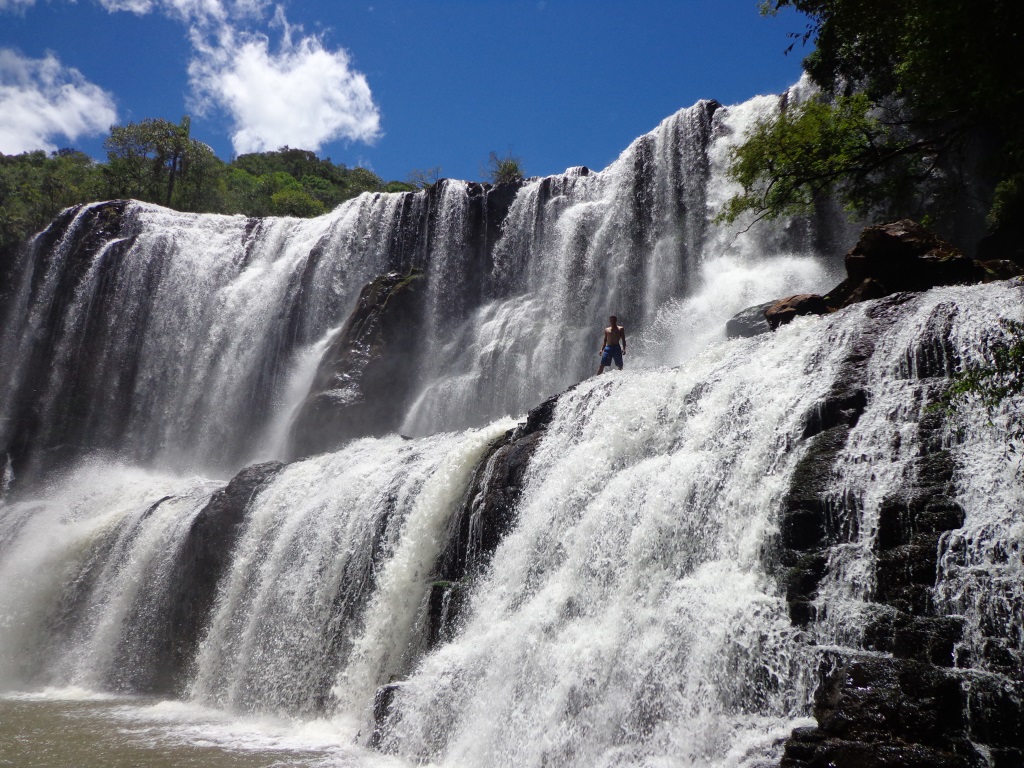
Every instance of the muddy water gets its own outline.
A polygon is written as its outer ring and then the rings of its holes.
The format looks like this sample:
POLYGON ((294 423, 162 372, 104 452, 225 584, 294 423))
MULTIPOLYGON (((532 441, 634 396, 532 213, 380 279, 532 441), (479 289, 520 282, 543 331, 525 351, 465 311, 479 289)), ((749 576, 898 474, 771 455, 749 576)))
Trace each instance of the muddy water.
POLYGON ((348 744, 336 724, 227 720, 221 715, 176 703, 129 699, 73 700, 32 697, 0 698, 0 767, 5 768, 238 768, 288 768, 305 766, 355 768, 392 768, 398 764, 385 757, 348 744))

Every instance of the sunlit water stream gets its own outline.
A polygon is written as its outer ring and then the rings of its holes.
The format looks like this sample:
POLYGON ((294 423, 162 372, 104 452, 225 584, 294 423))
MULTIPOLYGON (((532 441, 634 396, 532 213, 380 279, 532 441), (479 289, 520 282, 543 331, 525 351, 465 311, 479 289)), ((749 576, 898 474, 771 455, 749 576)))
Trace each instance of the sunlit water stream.
MULTIPOLYGON (((402 431, 289 464, 252 494, 204 629, 172 695, 139 697, 160 686, 169 654, 163 621, 177 596, 174 570, 194 522, 227 478, 249 461, 285 457, 288 420, 310 385, 318 356, 347 315, 363 282, 396 265, 398 233, 426 207, 426 193, 361 197, 312 222, 192 216, 143 205, 128 206, 132 238, 104 244, 90 264, 65 272, 72 236, 25 257, 25 271, 0 329, 0 443, 30 436, 38 450, 23 473, 37 482, 0 503, 0 766, 436 766, 760 768, 777 763, 785 736, 808 720, 820 647, 857 641, 857 623, 873 579, 871 516, 916 455, 917 423, 941 381, 922 378, 910 363, 942 326, 958 356, 977 360, 999 318, 1021 319, 1021 287, 1014 284, 940 289, 896 304, 880 329, 867 303, 821 318, 800 318, 773 334, 726 342, 722 326, 735 311, 782 294, 827 290, 838 281, 837 260, 814 251, 811 222, 790 222, 746 233, 709 223, 729 191, 722 164, 743 128, 778 105, 770 96, 717 111, 704 103, 670 118, 602 173, 530 181, 519 191, 487 272, 474 282, 463 241, 470 186, 450 181, 438 196, 434 231, 410 236, 409 246, 428 267, 428 320, 402 431), (839 462, 832 492, 860 498, 864 531, 822 581, 823 620, 803 630, 791 624, 772 546, 783 499, 804 450, 805 418, 831 389, 860 338, 875 344, 866 374, 867 406, 839 462), (524 477, 514 522, 485 572, 466 584, 466 613, 447 641, 428 649, 423 635, 433 570, 481 457, 530 407, 576 383, 560 400, 524 477), (594 378, 598 333, 611 305, 631 329, 626 371, 594 378), (375 694, 391 683, 393 702, 370 750, 375 694), (51 473, 47 457, 74 443, 85 457, 62 473, 51 473)), ((1021 545, 1021 484, 1000 456, 1003 433, 971 411, 958 457, 965 530, 943 540, 938 604, 971 617, 961 651, 976 654, 987 619, 1013 605, 1020 564, 994 555, 1021 545)))

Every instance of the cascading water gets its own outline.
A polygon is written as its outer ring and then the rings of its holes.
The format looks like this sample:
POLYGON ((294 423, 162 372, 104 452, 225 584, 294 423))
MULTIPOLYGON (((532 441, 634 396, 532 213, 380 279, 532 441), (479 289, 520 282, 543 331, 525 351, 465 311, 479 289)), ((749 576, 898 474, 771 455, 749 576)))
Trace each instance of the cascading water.
POLYGON ((801 429, 801 415, 823 395, 843 348, 831 345, 822 350, 816 329, 805 327, 754 352, 746 345, 698 358, 681 370, 664 369, 584 383, 560 400, 549 438, 540 446, 519 511, 519 524, 497 553, 490 575, 474 590, 471 616, 457 638, 430 656, 399 690, 387 745, 399 752, 452 765, 638 765, 669 758, 683 765, 735 764, 766 753, 807 704, 809 666, 774 580, 767 574, 763 552, 775 510, 799 453, 789 449, 801 429), (765 366, 777 371, 784 386, 763 376, 765 366), (800 374, 813 365, 821 375, 812 381, 800 374))
MULTIPOLYGON (((465 766, 763 766, 777 764, 789 733, 809 720, 823 652, 884 656, 866 629, 899 609, 877 602, 885 508, 921 474, 919 458, 933 449, 932 406, 961 361, 980 359, 999 318, 1021 319, 1020 285, 949 288, 854 306, 826 318, 800 318, 770 335, 724 342, 721 327, 735 311, 782 294, 829 288, 835 265, 814 254, 822 232, 806 221, 736 232, 711 222, 731 188, 722 174, 727 154, 745 127, 778 104, 762 97, 734 108, 702 103, 667 120, 608 169, 527 181, 510 203, 496 238, 486 188, 449 180, 431 192, 364 196, 312 221, 190 216, 136 203, 95 205, 69 213, 25 252, 0 327, 0 448, 6 456, 0 517, 0 690, 76 689, 181 698, 180 710, 146 711, 146 718, 213 717, 275 730, 286 717, 301 740, 312 728, 352 747, 338 763, 465 766), (266 463, 219 482, 247 462, 282 457, 290 419, 314 379, 319 358, 339 333, 362 285, 383 272, 423 269, 424 324, 409 330, 423 347, 406 365, 418 388, 402 410, 404 434, 355 440, 337 450, 285 465, 266 463), (841 536, 822 550, 812 587, 792 588, 787 509, 831 428, 826 405, 837 400, 857 405, 815 482, 841 536), (492 551, 483 552, 480 515, 470 523, 468 569, 454 577, 439 574, 463 513, 497 506, 510 522, 492 551), (600 326, 614 311, 630 330, 626 372, 593 379, 600 326), (508 418, 577 383, 514 432, 508 418), (516 470, 500 473, 494 446, 505 446, 516 470), (122 221, 115 237, 102 228, 115 213, 122 221)), ((961 431, 940 430, 964 524, 937 537, 938 583, 926 594, 928 611, 963 624, 956 657, 999 682, 1021 655, 1022 484, 1002 455, 1008 426, 971 406, 961 410, 961 431)))
POLYGON ((156 617, 167 610, 167 595, 174 556, 192 522, 219 484, 190 478, 176 478, 118 466, 89 463, 38 499, 8 505, 0 519, 0 580, 6 586, 0 596, 0 648, 0 686, 8 688, 28 681, 128 691, 145 689, 153 669, 154 639, 149 633, 156 617))
MULTIPOLYGON (((707 223, 731 189, 722 177, 729 150, 748 124, 777 107, 777 98, 765 97, 730 110, 708 101, 683 110, 637 141, 608 170, 532 180, 517 192, 494 244, 488 240, 498 214, 479 185, 444 180, 432 194, 362 195, 321 219, 297 220, 189 215, 131 202, 120 215, 108 204, 83 208, 59 222, 24 254, 0 339, 6 365, 0 375, 0 447, 17 456, 14 470, 26 479, 86 452, 106 452, 155 466, 226 474, 252 461, 285 457, 287 421, 312 381, 311 350, 322 348, 341 327, 364 283, 387 271, 427 270, 423 327, 409 329, 417 349, 404 364, 418 391, 407 405, 400 433, 418 435, 476 426, 505 415, 516 415, 586 376, 596 367, 597 333, 608 314, 617 313, 632 333, 672 336, 672 314, 724 268, 747 268, 750 279, 709 315, 699 306, 698 323, 714 337, 730 313, 772 296, 780 273, 765 258, 785 261, 787 288, 807 291, 829 282, 829 267, 813 253, 814 229, 796 222, 752 235, 707 223), (117 236, 103 234, 119 216, 117 236)), ((677 362, 663 343, 636 344, 630 365, 677 362)))
POLYGON ((509 425, 499 424, 480 434, 440 436, 415 442, 396 438, 357 442, 344 451, 292 464, 255 500, 200 653, 191 694, 197 699, 240 710, 279 710, 304 713, 323 711, 336 696, 332 670, 345 667, 352 654, 372 654, 375 660, 359 695, 372 697, 375 688, 403 670, 402 655, 410 620, 423 595, 425 574, 432 565, 441 531, 452 506, 459 501, 472 468, 488 443, 509 425), (368 619, 364 614, 371 596, 384 612, 383 627, 375 627, 373 604, 368 619), (360 640, 359 631, 365 624, 370 638, 360 640))
POLYGON ((777 108, 777 98, 765 97, 731 109, 704 101, 665 120, 655 131, 637 140, 608 168, 597 174, 571 169, 563 176, 532 180, 521 189, 505 221, 503 238, 496 245, 484 303, 464 322, 441 315, 446 332, 428 339, 429 374, 400 431, 406 434, 427 434, 440 429, 463 428, 506 413, 516 414, 592 373, 597 367, 600 330, 608 316, 615 313, 633 333, 655 332, 660 340, 633 347, 641 355, 628 354, 629 364, 656 365, 683 360, 665 339, 678 337, 679 314, 688 314, 707 341, 720 337, 726 319, 742 308, 776 296, 780 290, 794 292, 829 284, 831 265, 813 257, 815 233, 807 224, 794 222, 753 235, 710 224, 709 219, 734 190, 724 177, 729 152, 751 123, 777 108), (748 267, 747 279, 710 307, 679 306, 688 296, 705 295, 704 283, 715 280, 721 271, 748 267), (785 288, 777 286, 785 269, 785 288))
POLYGON ((362 284, 376 275, 402 265, 393 261, 404 256, 398 232, 404 219, 417 216, 412 195, 366 195, 315 221, 186 215, 135 202, 127 206, 124 236, 105 243, 86 259, 80 254, 81 224, 94 210, 80 209, 54 247, 41 237, 24 258, 22 284, 3 328, 4 371, 0 383, 3 406, 0 439, 6 444, 30 439, 35 453, 74 446, 79 452, 100 449, 159 466, 227 473, 275 448, 263 439, 275 412, 295 407, 280 400, 288 393, 288 370, 348 312, 362 284), (34 365, 40 372, 27 387, 25 380, 34 365), (23 413, 31 409, 34 423, 24 424, 23 413))

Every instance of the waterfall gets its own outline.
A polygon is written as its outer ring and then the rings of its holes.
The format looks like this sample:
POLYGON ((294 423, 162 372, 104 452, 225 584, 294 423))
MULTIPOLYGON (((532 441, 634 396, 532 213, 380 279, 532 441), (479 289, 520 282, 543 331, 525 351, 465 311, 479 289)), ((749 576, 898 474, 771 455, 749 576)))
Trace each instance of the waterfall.
MULTIPOLYGON (((990 756, 1004 748, 980 701, 1021 702, 1023 491, 1019 467, 1006 459, 1016 400, 993 415, 971 401, 952 413, 941 406, 951 376, 986 353, 1002 319, 1022 320, 1022 286, 1017 281, 901 294, 794 322, 755 338, 724 340, 724 323, 739 309, 788 293, 827 289, 838 280, 836 258, 820 249, 851 226, 824 216, 750 228, 717 224, 713 217, 734 189, 724 173, 730 151, 750 124, 780 107, 776 97, 728 107, 704 101, 669 118, 600 172, 579 168, 510 188, 450 180, 416 193, 362 195, 317 220, 255 219, 178 213, 136 202, 99 203, 67 211, 23 250, 0 312, 0 693, 52 688, 169 699, 231 721, 313 723, 353 746, 353 765, 524 766, 685 766, 759 768, 772 764, 816 723, 815 695, 845 689, 828 675, 846 663, 931 664, 964 700, 969 722, 950 729, 990 756), (359 438, 288 464, 288 433, 353 319, 364 286, 382 276, 411 283, 418 312, 394 369, 411 384, 400 402, 385 403, 399 434, 359 438), (625 371, 594 377, 600 328, 609 314, 619 315, 629 334, 625 371)), ((346 397, 375 397, 346 378, 346 397)))
POLYGON ((224 476, 250 462, 283 457, 287 423, 312 379, 312 360, 351 313, 361 286, 384 272, 426 269, 424 322, 408 331, 417 341, 402 370, 414 385, 399 431, 413 436, 477 426, 506 415, 517 415, 594 371, 599 330, 606 316, 616 313, 638 340, 645 334, 659 340, 633 346, 630 365, 674 363, 684 358, 663 340, 693 334, 678 327, 681 311, 704 339, 720 338, 721 321, 751 303, 768 299, 783 281, 790 292, 823 288, 835 269, 814 252, 815 229, 795 221, 754 234, 708 223, 732 189, 723 177, 728 153, 748 124, 777 108, 777 98, 765 97, 732 109, 707 101, 683 110, 631 145, 611 167, 596 173, 581 169, 525 183, 504 210, 500 191, 448 179, 428 193, 365 194, 317 220, 256 219, 178 213, 143 203, 98 204, 67 213, 25 251, 0 335, 6 365, 0 373, 0 447, 15 456, 14 471, 25 480, 85 454, 100 453, 175 471, 193 470, 224 476), (725 271, 747 270, 747 283, 709 311, 684 305, 725 271))
MULTIPOLYGON (((778 754, 781 739, 808 716, 818 648, 859 647, 870 606, 878 507, 921 449, 918 427, 943 368, 941 338, 959 355, 977 355, 995 317, 1020 318, 1019 286, 941 289, 883 308, 869 302, 828 318, 801 319, 771 335, 711 346, 686 364, 589 379, 561 397, 531 463, 512 529, 480 577, 468 583, 467 606, 451 639, 431 649, 423 644, 423 624, 429 582, 454 508, 464 501, 472 468, 509 423, 415 440, 393 437, 355 441, 346 449, 286 466, 247 500, 245 520, 190 673, 187 697, 231 711, 330 717, 341 731, 366 740, 366 715, 377 687, 399 679, 379 740, 380 748, 403 757, 446 765, 636 765, 666 759, 684 765, 758 765, 778 754), (837 460, 830 494, 855 500, 857 535, 834 553, 818 594, 819 618, 803 629, 791 622, 777 573, 779 509, 810 444, 800 436, 867 338, 876 345, 862 373, 868 403, 837 460)), ((0 532, 0 578, 16 587, 3 593, 2 680, 137 691, 154 641, 152 613, 167 609, 167 573, 216 483, 93 464, 38 499, 8 505, 0 532)), ((1012 511, 1023 491, 1000 452, 1001 434, 983 419, 969 419, 969 435, 952 446, 965 458, 957 479, 966 526, 942 540, 938 601, 970 624, 959 652, 980 653, 993 618, 1019 608, 1021 528, 1012 511)), ((1010 652, 1020 652, 1019 636, 1001 640, 1010 652)))
POLYGON ((743 308, 778 295, 828 285, 834 266, 816 256, 813 229, 802 221, 771 228, 766 226, 756 235, 708 222, 735 189, 724 177, 729 152, 749 125, 777 108, 777 98, 761 98, 733 109, 704 101, 665 120, 655 131, 635 141, 610 167, 596 174, 570 168, 565 175, 534 180, 522 187, 505 221, 503 238, 496 244, 484 303, 460 324, 458 311, 444 315, 446 333, 428 340, 429 372, 401 430, 404 434, 428 434, 439 429, 461 428, 504 414, 515 414, 591 374, 597 367, 600 330, 609 315, 616 314, 630 330, 661 339, 633 347, 642 354, 628 359, 644 366, 679 362, 700 347, 678 350, 664 340, 690 333, 679 325, 696 322, 705 342, 719 338, 726 319, 743 308), (705 287, 727 270, 733 291, 719 291, 714 307, 686 305, 687 298, 709 295, 705 287), (738 281, 736 270, 748 272, 738 281))
MULTIPOLYGON (((373 654, 374 663, 360 693, 364 700, 392 675, 403 671, 402 655, 411 619, 426 587, 424 576, 432 565, 441 531, 453 504, 459 500, 468 474, 490 440, 497 435, 494 427, 481 434, 439 436, 417 442, 396 438, 357 442, 347 450, 290 465, 254 502, 199 656, 191 694, 198 699, 237 709, 274 710, 308 713, 324 710, 325 703, 339 696, 331 670, 345 668, 350 656, 373 654), (360 638, 359 628, 365 624, 368 637, 360 638), (371 598, 381 606, 365 605, 371 598)), ((367 665, 362 659, 348 666, 367 665)))
POLYGON ((219 484, 210 481, 164 476, 121 466, 90 462, 38 498, 8 505, 0 519, 0 578, 6 586, 0 598, 0 648, 0 687, 8 688, 28 680, 50 684, 132 691, 146 688, 155 670, 153 655, 160 638, 153 636, 161 614, 167 610, 173 560, 191 523, 219 484))
POLYGON ((538 451, 519 511, 519 524, 497 553, 490 576, 474 589, 471 614, 459 636, 427 659, 399 690, 388 744, 397 751, 454 765, 639 765, 671 754, 682 765, 702 765, 764 751, 802 710, 808 697, 805 652, 786 616, 785 602, 765 568, 763 552, 778 501, 799 454, 788 449, 801 428, 800 417, 822 394, 844 350, 831 345, 822 350, 817 330, 807 327, 756 350, 739 343, 728 355, 705 355, 682 369, 664 369, 584 383, 560 400, 550 435, 538 451), (821 373, 814 381, 800 374, 814 363, 821 373), (780 380, 765 380, 764 366, 778 370, 780 380))
POLYGON ((66 449, 106 451, 162 467, 224 473, 266 456, 266 446, 256 443, 277 411, 293 409, 296 403, 281 402, 288 393, 288 373, 351 306, 362 284, 376 275, 400 265, 391 261, 404 255, 399 230, 419 201, 410 195, 364 195, 315 220, 267 219, 182 214, 141 203, 128 203, 122 235, 88 252, 84 225, 110 210, 104 205, 78 210, 54 246, 47 237, 39 237, 24 259, 22 284, 3 329, 4 358, 15 362, 0 377, 4 408, 2 436, 7 443, 26 439, 17 428, 29 430, 36 454, 66 449), (21 425, 14 409, 34 411, 34 424, 21 425), (24 382, 34 365, 38 370, 34 387, 24 382))

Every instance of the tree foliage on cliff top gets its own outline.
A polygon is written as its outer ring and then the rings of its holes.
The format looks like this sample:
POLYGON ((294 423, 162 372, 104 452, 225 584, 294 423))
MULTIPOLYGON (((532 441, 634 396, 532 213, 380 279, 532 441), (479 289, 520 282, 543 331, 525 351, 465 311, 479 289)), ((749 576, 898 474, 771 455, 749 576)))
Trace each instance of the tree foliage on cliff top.
POLYGON ((807 17, 806 31, 795 36, 815 46, 803 64, 822 97, 784 109, 779 117, 758 123, 734 155, 732 175, 745 188, 722 215, 731 221, 748 209, 770 218, 805 209, 817 194, 839 192, 849 209, 869 217, 939 214, 966 156, 981 158, 976 170, 988 177, 990 224, 995 225, 1022 210, 1021 188, 1024 177, 1024 4, 1000 0, 767 0, 761 7, 768 14, 790 7, 807 17))
POLYGON ((499 156, 495 151, 491 151, 489 155, 486 173, 486 177, 495 184, 513 184, 522 181, 524 177, 522 162, 520 158, 512 154, 511 148, 503 156, 499 156))
POLYGON ((286 147, 275 151, 242 155, 227 163, 218 159, 210 147, 190 136, 190 121, 186 116, 179 124, 162 119, 150 119, 113 127, 104 143, 108 160, 102 164, 75 150, 63 149, 48 155, 40 150, 13 156, 0 155, 0 254, 46 226, 61 209, 75 204, 115 198, 132 198, 186 211, 267 216, 273 215, 309 217, 321 214, 366 191, 407 191, 416 187, 399 181, 386 183, 366 168, 350 168, 316 156, 314 152, 286 147))

